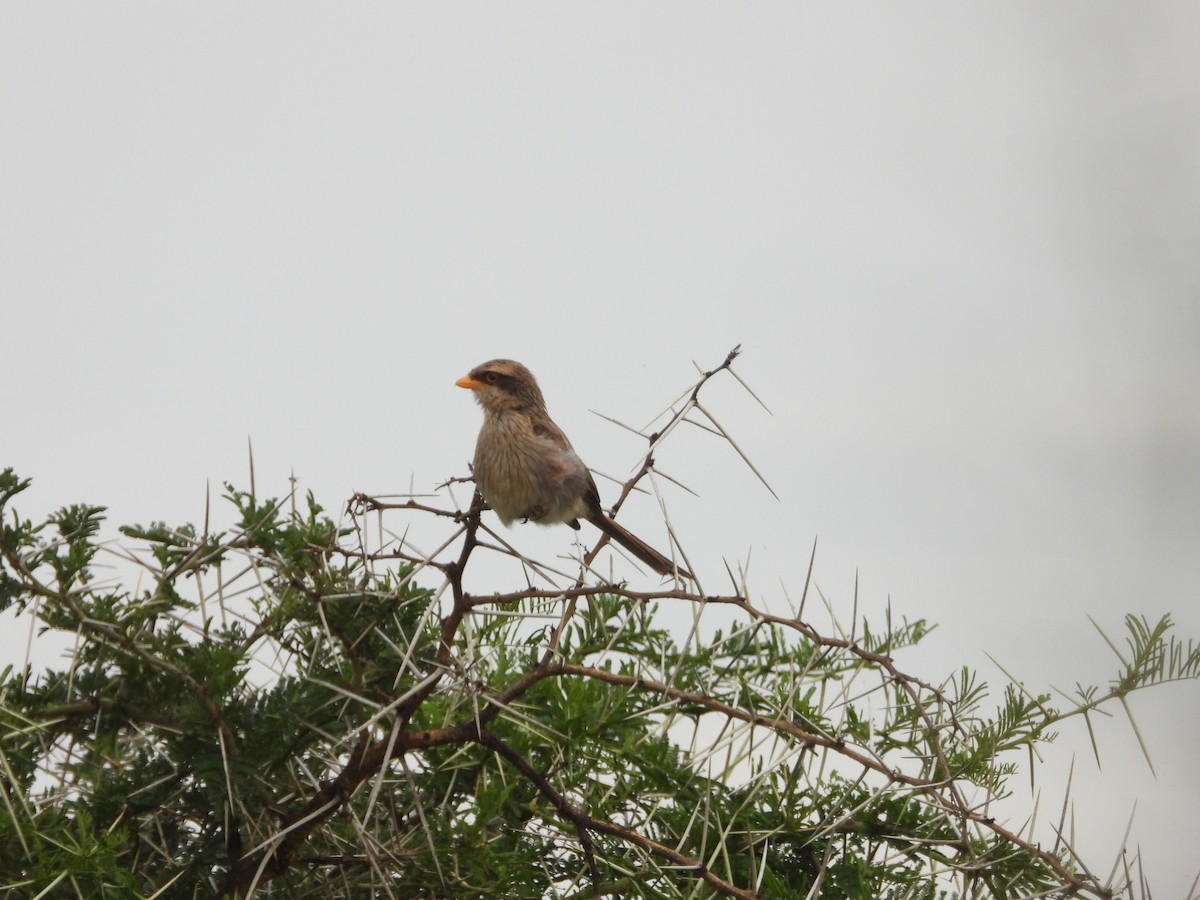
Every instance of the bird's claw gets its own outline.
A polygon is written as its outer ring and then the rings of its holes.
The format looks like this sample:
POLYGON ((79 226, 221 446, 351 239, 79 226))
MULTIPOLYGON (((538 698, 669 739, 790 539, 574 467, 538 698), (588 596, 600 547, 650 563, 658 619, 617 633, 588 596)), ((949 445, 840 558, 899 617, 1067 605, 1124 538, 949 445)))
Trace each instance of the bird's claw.
POLYGON ((530 522, 535 522, 544 517, 546 513, 545 509, 541 505, 537 505, 526 511, 526 512, 522 518, 522 523, 526 524, 530 522))

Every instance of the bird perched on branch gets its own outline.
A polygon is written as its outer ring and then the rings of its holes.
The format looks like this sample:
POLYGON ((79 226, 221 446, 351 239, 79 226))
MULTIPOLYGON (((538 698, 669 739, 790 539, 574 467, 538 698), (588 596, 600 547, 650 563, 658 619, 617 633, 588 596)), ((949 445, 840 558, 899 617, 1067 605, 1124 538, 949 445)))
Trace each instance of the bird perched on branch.
POLYGON ((572 447, 566 435, 549 417, 542 393, 532 373, 519 362, 498 358, 477 366, 455 384, 471 390, 484 412, 484 422, 478 437, 473 466, 474 478, 480 493, 506 526, 518 518, 546 525, 564 523, 578 531, 580 519, 586 519, 660 575, 692 576, 604 513, 593 477, 572 447))

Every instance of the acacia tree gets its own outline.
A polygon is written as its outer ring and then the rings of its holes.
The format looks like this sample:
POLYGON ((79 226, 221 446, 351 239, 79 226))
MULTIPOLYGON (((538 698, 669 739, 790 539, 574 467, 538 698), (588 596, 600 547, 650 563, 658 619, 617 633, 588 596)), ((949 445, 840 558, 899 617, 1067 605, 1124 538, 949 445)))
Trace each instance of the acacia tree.
MULTIPOLYGON (((354 498, 339 526, 310 497, 273 500, 228 486, 237 525, 217 534, 204 527, 131 526, 120 545, 100 540, 102 508, 75 505, 34 524, 11 508, 28 483, 8 469, 0 477, 0 609, 11 608, 73 638, 74 652, 61 669, 4 668, 0 682, 0 887, 15 897, 756 897, 1117 896, 1139 883, 1127 868, 1105 883, 1060 838, 1047 847, 989 814, 1022 752, 1050 738, 1054 726, 1153 683, 1200 676, 1200 651, 1171 639, 1168 621, 1127 620, 1129 649, 1109 690, 1083 689, 1066 710, 1011 684, 995 702, 969 668, 934 684, 903 671, 896 660, 929 630, 923 621, 817 630, 804 615, 808 587, 797 604, 755 605, 744 588, 709 594, 684 583, 643 591, 592 569, 603 539, 572 570, 523 558, 488 526, 479 501, 458 505, 450 483, 431 501, 354 498), (519 586, 472 594, 463 579, 487 558, 520 566, 519 586), (660 604, 689 605, 695 625, 683 636, 661 626, 660 604), (104 578, 101 553, 115 554, 141 578, 104 578), (431 554, 413 549, 418 525, 438 544, 431 554), (724 629, 705 627, 713 610, 726 611, 724 629)), ((698 400, 707 379, 730 369, 736 352, 685 392, 619 501, 655 470, 651 453, 690 414, 723 433, 698 400)))

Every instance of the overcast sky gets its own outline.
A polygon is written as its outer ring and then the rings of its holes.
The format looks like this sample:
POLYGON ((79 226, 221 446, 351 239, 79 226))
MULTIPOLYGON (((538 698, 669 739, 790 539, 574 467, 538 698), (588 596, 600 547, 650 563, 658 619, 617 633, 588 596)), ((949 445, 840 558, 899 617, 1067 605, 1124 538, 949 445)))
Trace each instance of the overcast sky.
MULTIPOLYGON (((847 617, 857 572, 861 609, 940 623, 927 645, 900 660, 905 670, 935 682, 967 663, 1002 689, 989 653, 1034 689, 1106 681, 1117 665, 1087 617, 1119 636, 1123 614, 1172 615, 1184 636, 1200 634, 1200 6, 1192 3, 820 4, 162 4, 4 3, 0 18, 0 370, 6 390, 0 461, 36 481, 18 509, 34 519, 65 502, 104 503, 116 522, 198 521, 207 483, 246 482, 246 441, 252 438, 260 493, 285 493, 290 473, 335 511, 351 491, 425 490, 467 469, 480 414, 453 380, 491 356, 517 357, 539 375, 553 414, 593 468, 624 477, 644 447, 589 409, 641 425, 737 342, 745 348, 738 370, 774 413, 768 416, 732 383, 714 386, 709 400, 780 496, 776 503, 728 449, 699 432, 675 443, 660 462, 699 494, 666 493, 693 567, 721 590, 722 560, 750 560, 756 602, 781 604, 780 581, 798 594, 812 541, 819 537, 816 582, 847 617)), ((1107 869, 1138 797, 1134 834, 1157 897, 1184 897, 1196 873, 1200 683, 1153 690, 1132 700, 1159 775, 1152 777, 1124 720, 1098 725, 1104 766, 1098 772, 1083 725, 1065 727, 1047 761, 1052 774, 1076 757, 1077 829, 1086 862, 1107 869)), ((564 552, 571 533, 527 528, 510 536, 531 552, 564 552)), ((628 522, 661 539, 652 502, 630 508, 628 522)), ((1043 819, 1056 818, 1063 785, 1043 779, 1043 819)), ((24 629, 0 637, 6 660, 23 657, 24 629)))

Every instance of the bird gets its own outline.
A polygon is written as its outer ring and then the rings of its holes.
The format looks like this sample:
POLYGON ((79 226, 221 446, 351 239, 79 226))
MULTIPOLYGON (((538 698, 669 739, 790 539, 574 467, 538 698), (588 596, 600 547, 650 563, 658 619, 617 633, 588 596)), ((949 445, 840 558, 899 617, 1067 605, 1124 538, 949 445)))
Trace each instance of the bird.
POLYGON ((512 359, 493 359, 477 366, 455 382, 457 386, 471 390, 485 417, 477 441, 472 471, 478 491, 507 527, 517 519, 548 525, 563 523, 578 531, 581 519, 587 520, 660 575, 690 578, 690 574, 619 524, 602 509, 598 491, 592 475, 564 433, 549 416, 541 389, 529 369, 512 359))

